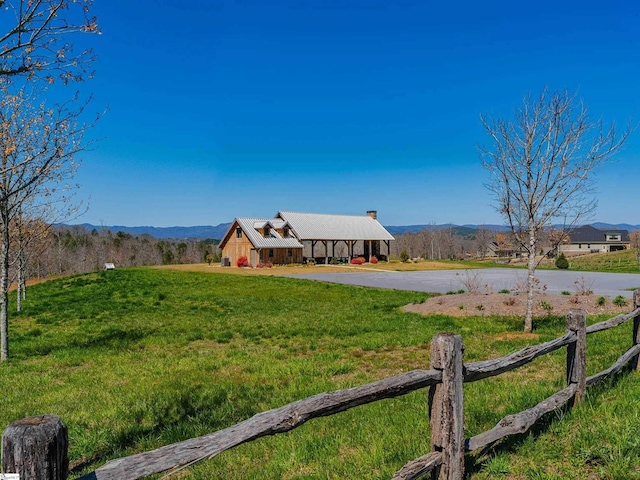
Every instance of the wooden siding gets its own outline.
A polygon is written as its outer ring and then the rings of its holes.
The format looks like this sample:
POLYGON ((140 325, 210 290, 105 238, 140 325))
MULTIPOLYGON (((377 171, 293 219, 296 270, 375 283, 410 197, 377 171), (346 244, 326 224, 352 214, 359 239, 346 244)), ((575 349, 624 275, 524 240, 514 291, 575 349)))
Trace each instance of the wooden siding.
POLYGON ((271 249, 265 248, 260 250, 260 260, 262 263, 283 264, 302 263, 302 249, 298 248, 275 248, 271 249))
POLYGON ((250 260, 250 253, 253 246, 243 231, 241 238, 237 238, 236 231, 236 227, 237 229, 239 224, 235 223, 231 233, 227 242, 222 249, 222 257, 226 257, 229 258, 231 266, 237 266, 237 261, 241 256, 245 256, 250 260))
MULTIPOLYGON (((241 238, 237 238, 236 230, 239 226, 236 222, 232 228, 229 238, 222 250, 222 257, 228 257, 232 267, 236 267, 238 259, 242 256, 246 256, 253 268, 257 265, 257 258, 262 263, 283 264, 302 263, 303 257, 302 248, 263 248, 258 251, 251 242, 243 230, 241 238)), ((264 230, 258 228, 258 232, 263 236, 264 230)), ((278 229, 278 233, 282 234, 282 231, 278 229)))

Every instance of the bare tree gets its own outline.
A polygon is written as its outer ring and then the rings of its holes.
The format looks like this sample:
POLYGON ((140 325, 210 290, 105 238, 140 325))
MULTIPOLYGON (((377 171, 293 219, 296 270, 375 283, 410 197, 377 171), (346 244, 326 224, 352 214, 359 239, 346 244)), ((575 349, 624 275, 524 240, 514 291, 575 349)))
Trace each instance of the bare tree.
POLYGON ((489 246, 493 239, 493 233, 484 226, 480 226, 477 230, 475 234, 475 240, 476 254, 480 259, 484 259, 489 251, 489 246))
POLYGON ((74 52, 73 45, 67 40, 70 34, 82 32, 99 33, 96 17, 90 14, 92 0, 0 0, 0 21, 9 28, 0 36, 0 78, 5 84, 15 77, 41 78, 52 84, 57 78, 64 83, 80 81, 86 76, 91 76, 90 67, 93 61, 91 49, 74 52))
POLYGON ((494 119, 481 115, 481 121, 492 141, 491 148, 480 148, 483 166, 492 174, 487 187, 495 196, 496 208, 506 219, 517 242, 528 255, 528 286, 525 331, 531 331, 534 300, 536 257, 540 231, 555 223, 562 225, 563 232, 568 232, 591 215, 596 207, 595 195, 592 173, 618 150, 631 133, 631 126, 619 134, 614 125, 604 125, 602 121, 592 122, 583 103, 566 91, 553 93, 544 89, 537 99, 528 95, 512 120, 494 119))
POLYGON ((630 241, 630 247, 636 250, 636 254, 639 268, 640 268, 640 230, 634 230, 629 233, 630 241))
POLYGON ((68 103, 52 106, 36 99, 35 94, 22 87, 15 94, 5 87, 2 91, 3 96, 0 100, 0 226, 1 230, 0 245, 0 361, 8 360, 8 300, 11 223, 22 214, 22 206, 34 198, 43 198, 46 203, 64 202, 66 195, 66 183, 73 175, 78 165, 75 155, 86 147, 82 139, 86 125, 78 126, 77 119, 83 108, 75 109, 68 103))

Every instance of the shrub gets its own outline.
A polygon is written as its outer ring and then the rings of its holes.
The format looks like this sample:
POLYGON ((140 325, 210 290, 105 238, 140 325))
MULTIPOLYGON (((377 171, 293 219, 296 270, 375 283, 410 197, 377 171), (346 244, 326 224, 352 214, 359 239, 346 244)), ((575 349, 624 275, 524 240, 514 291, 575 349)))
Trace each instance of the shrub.
POLYGON ((510 292, 510 290, 508 289, 502 289, 498 291, 498 293, 503 294, 509 294, 510 292))
POLYGON ((543 299, 540 303, 540 307, 548 312, 550 312, 553 310, 553 306, 546 301, 544 300, 543 299))
POLYGON ((362 257, 356 257, 351 260, 351 264, 357 265, 361 265, 365 263, 366 260, 362 257))
POLYGON ((574 283, 576 286, 576 295, 587 296, 593 294, 593 280, 589 280, 582 276, 580 278, 574 281, 574 283))
POLYGON ((249 262, 247 256, 242 256, 238 258, 236 263, 237 265, 237 267, 247 267, 249 266, 249 262))
POLYGON ((400 254, 400 258, 403 263, 406 263, 409 259, 409 255, 405 248, 403 249, 400 254))
POLYGON ((555 266, 559 269, 568 269, 569 267, 569 263, 564 253, 560 253, 560 255, 556 258, 555 262, 555 266))
POLYGON ((604 306, 606 303, 606 298, 604 296, 600 296, 597 300, 596 302, 597 306, 604 306))
POLYGON ((378 260, 376 256, 372 256, 370 262, 372 264, 377 264, 378 262, 378 260))
POLYGON ((621 295, 617 295, 613 301, 613 302, 615 305, 620 307, 627 306, 628 304, 628 302, 626 298, 621 295))

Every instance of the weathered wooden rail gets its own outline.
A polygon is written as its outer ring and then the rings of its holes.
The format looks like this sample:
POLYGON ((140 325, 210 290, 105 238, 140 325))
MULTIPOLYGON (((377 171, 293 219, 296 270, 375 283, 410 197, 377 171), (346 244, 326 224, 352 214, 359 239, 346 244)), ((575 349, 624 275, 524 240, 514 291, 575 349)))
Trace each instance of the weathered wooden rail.
MULTIPOLYGON (((464 364, 462 337, 449 333, 435 335, 431 345, 431 369, 414 371, 349 389, 320 394, 259 414, 228 428, 203 436, 108 462, 94 471, 83 476, 80 480, 132 480, 184 466, 213 456, 239 445, 261 437, 289 431, 314 418, 330 415, 383 399, 401 396, 416 390, 428 387, 431 434, 431 452, 408 463, 393 476, 393 480, 418 479, 429 473, 436 479, 458 480, 464 477, 464 453, 486 448, 505 437, 526 432, 544 415, 579 401, 584 397, 586 388, 604 381, 629 366, 636 371, 640 367, 640 289, 633 295, 633 311, 586 327, 586 313, 581 310, 571 310, 567 316, 567 333, 559 338, 523 349, 500 358, 464 364), (463 383, 477 381, 513 370, 565 346, 567 347, 566 375, 567 387, 525 411, 504 417, 492 429, 469 438, 463 437, 464 411, 463 383), (590 377, 586 376, 586 335, 619 326, 630 320, 634 321, 631 346, 611 367, 590 377)), ((43 455, 30 455, 27 444, 21 451, 20 439, 7 437, 7 432, 16 430, 10 426, 3 435, 3 472, 9 472, 8 467, 18 469, 22 480, 41 478, 29 476, 29 463, 37 462, 43 455), (10 445, 18 453, 7 455, 4 444, 10 445), (21 458, 22 465, 16 465, 15 457, 21 458)), ((59 461, 64 471, 46 478, 66 478, 66 461, 59 461)), ((56 452, 62 444, 66 450, 66 437, 56 439, 56 452)), ((35 425, 40 421, 26 422, 35 425)))

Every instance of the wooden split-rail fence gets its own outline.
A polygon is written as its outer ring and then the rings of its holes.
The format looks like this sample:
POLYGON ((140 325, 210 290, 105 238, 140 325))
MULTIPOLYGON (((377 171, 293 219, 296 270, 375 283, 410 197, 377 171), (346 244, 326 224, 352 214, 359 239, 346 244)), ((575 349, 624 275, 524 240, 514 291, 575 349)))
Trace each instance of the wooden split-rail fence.
MULTIPOLYGON (((580 401, 584 397, 586 388, 604 381, 628 366, 634 370, 639 369, 640 347, 640 289, 633 294, 633 311, 587 327, 585 311, 572 309, 567 316, 567 334, 553 340, 525 348, 500 358, 465 364, 463 360, 463 343, 460 335, 448 333, 438 334, 431 341, 431 370, 416 370, 393 377, 352 388, 319 394, 254 416, 235 425, 214 433, 112 461, 84 476, 80 480, 131 480, 185 466, 213 456, 239 445, 261 437, 290 431, 311 419, 338 413, 360 405, 407 394, 413 391, 428 387, 431 434, 431 452, 406 464, 393 476, 393 480, 418 479, 428 474, 440 480, 458 480, 464 477, 464 457, 466 452, 485 448, 510 435, 525 433, 545 414, 580 401), (565 346, 567 347, 566 364, 567 387, 525 411, 504 417, 492 429, 469 438, 464 438, 464 417, 463 383, 477 381, 513 370, 565 346), (587 335, 619 326, 633 319, 631 346, 610 368, 591 376, 586 377, 586 341, 587 335)), ((67 434, 65 425, 54 414, 14 421, 3 433, 2 472, 19 472, 21 480, 63 479, 67 474, 67 434), (32 449, 33 444, 41 445, 39 449, 32 449)))

